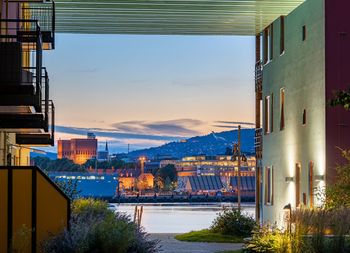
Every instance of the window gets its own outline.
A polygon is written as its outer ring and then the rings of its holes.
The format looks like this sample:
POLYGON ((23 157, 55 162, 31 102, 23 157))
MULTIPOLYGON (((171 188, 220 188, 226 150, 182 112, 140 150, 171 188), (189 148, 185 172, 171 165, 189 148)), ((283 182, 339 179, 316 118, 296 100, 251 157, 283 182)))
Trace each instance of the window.
POLYGON ((306 109, 304 109, 303 112, 302 124, 305 125, 306 125, 306 119, 307 121, 306 116, 307 116, 306 113, 306 109))
POLYGON ((266 64, 273 59, 273 24, 272 24, 264 30, 263 35, 263 64, 266 64))
POLYGON ((301 164, 299 163, 297 163, 295 169, 295 193, 296 207, 300 207, 301 197, 301 164))
POLYGON ((265 170, 265 204, 268 205, 273 205, 273 199, 274 185, 274 181, 273 168, 271 167, 266 167, 265 170))
POLYGON ((265 121, 264 119, 264 124, 265 134, 270 133, 270 123, 269 125, 270 119, 270 96, 266 96, 268 97, 265 97, 264 115, 265 121))
POLYGON ((302 40, 305 41, 306 39, 306 28, 305 24, 302 28, 302 40))
POLYGON ((266 64, 268 61, 268 38, 269 32, 268 28, 266 28, 263 33, 263 64, 266 64))
POLYGON ((273 24, 271 24, 269 28, 269 60, 271 61, 273 58, 273 24))
POLYGON ((285 89, 283 88, 281 89, 280 90, 280 130, 283 130, 285 126, 285 117, 284 113, 285 101, 285 89))
POLYGON ((265 134, 267 134, 273 132, 273 94, 272 94, 269 96, 265 97, 265 108, 264 112, 265 120, 265 134))
POLYGON ((285 50, 285 17, 283 16, 281 16, 280 21, 280 54, 283 54, 285 50))
POLYGON ((313 190, 314 192, 313 179, 313 171, 314 163, 311 161, 309 164, 309 173, 308 177, 309 185, 308 186, 309 190, 309 207, 312 208, 313 208, 314 204, 314 197, 313 190))

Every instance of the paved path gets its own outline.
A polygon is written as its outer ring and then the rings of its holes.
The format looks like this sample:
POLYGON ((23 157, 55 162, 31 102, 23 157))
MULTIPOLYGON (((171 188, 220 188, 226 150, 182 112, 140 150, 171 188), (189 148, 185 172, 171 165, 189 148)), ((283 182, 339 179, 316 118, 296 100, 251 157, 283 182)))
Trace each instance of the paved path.
POLYGON ((242 244, 226 243, 212 243, 190 242, 184 242, 176 240, 174 237, 177 234, 151 234, 151 238, 160 240, 160 245, 161 243, 162 248, 160 252, 165 253, 214 253, 222 251, 242 249, 242 244))

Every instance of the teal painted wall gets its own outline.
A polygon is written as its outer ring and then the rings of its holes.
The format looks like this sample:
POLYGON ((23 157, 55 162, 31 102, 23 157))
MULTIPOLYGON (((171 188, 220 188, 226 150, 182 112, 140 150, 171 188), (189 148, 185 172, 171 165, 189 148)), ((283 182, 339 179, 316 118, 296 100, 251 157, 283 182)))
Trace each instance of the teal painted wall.
MULTIPOLYGON (((295 177, 295 165, 300 162, 302 170, 300 200, 303 193, 309 196, 308 181, 309 161, 314 162, 314 174, 324 174, 325 166, 325 55, 324 0, 308 0, 285 18, 285 53, 280 56, 280 18, 273 23, 274 29, 274 36, 273 40, 274 48, 272 61, 265 65, 263 71, 263 99, 267 96, 273 94, 274 98, 273 112, 274 131, 263 136, 263 167, 272 166, 274 170, 274 200, 272 205, 263 205, 262 216, 264 221, 276 221, 282 224, 283 216, 283 207, 289 203, 295 208, 295 182, 286 183, 285 177, 295 177), (280 131, 280 88, 285 88, 285 129, 280 131), (305 108, 307 113, 307 125, 302 125, 303 112, 305 108), (302 28, 305 24, 306 28, 306 41, 302 40, 302 28)), ((315 186, 323 184, 315 182, 315 186)))

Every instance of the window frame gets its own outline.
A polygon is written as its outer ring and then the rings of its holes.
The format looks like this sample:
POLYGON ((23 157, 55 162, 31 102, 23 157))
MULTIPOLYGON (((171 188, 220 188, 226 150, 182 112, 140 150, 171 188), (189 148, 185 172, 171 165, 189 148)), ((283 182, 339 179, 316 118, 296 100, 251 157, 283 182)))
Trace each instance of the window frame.
POLYGON ((280 91, 280 131, 283 131, 285 128, 285 88, 281 88, 280 91))
POLYGON ((267 166, 265 167, 264 180, 264 204, 267 205, 272 206, 274 202, 274 171, 273 166, 267 166))

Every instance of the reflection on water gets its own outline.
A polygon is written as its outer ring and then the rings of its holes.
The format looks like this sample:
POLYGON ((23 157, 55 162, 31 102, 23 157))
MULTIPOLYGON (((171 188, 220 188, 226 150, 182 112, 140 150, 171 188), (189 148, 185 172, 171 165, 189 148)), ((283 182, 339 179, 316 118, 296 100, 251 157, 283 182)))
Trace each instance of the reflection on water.
MULTIPOLYGON (((219 212, 225 207, 232 207, 236 205, 232 203, 163 203, 155 204, 143 204, 144 210, 142 220, 142 226, 145 227, 146 231, 150 233, 181 233, 208 228, 219 212)), ((129 214, 133 217, 136 204, 114 204, 117 211, 123 212, 129 214)), ((243 205, 242 209, 243 213, 254 217, 255 209, 255 204, 249 204, 247 205, 243 205)))

